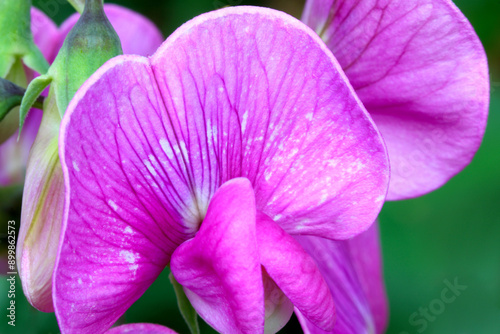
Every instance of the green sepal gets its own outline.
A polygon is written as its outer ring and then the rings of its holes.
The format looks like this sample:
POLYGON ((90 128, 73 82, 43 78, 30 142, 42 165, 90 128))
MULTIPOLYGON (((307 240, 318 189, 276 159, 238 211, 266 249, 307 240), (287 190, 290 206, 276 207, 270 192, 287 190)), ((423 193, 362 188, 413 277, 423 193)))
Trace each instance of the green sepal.
POLYGON ((198 322, 197 313, 191 304, 184 291, 182 285, 177 282, 171 272, 169 278, 174 288, 177 299, 179 309, 190 330, 191 334, 199 334, 200 332, 198 322))
POLYGON ((80 13, 82 13, 84 9, 85 1, 86 0, 68 0, 68 1, 74 8, 76 10, 80 13))
MULTIPOLYGON (((0 121, 2 121, 9 111, 11 111, 15 106, 20 106, 24 95, 26 91, 25 89, 13 83, 6 79, 0 78, 0 121)), ((39 109, 43 109, 43 97, 40 97, 35 101, 33 106, 39 109)))
POLYGON ((45 89, 52 81, 52 77, 48 75, 41 75, 30 82, 27 89, 21 102, 20 110, 19 131, 19 136, 20 136, 26 117, 29 111, 34 104, 38 101, 41 94, 45 89))

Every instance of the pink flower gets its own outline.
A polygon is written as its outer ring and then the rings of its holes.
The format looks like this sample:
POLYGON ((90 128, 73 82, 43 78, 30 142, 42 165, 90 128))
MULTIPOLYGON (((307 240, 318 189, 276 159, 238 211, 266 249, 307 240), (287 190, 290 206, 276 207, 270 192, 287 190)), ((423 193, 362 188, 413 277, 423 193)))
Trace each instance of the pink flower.
POLYGON ((318 37, 302 23, 282 13, 263 8, 237 7, 204 14, 183 25, 149 58, 134 56, 116 57, 99 69, 78 91, 63 119, 60 138, 60 155, 65 177, 66 200, 61 242, 57 260, 53 294, 56 313, 62 333, 101 333, 108 329, 147 288, 168 264, 198 314, 218 331, 236 333, 274 333, 286 323, 295 308, 310 322, 325 330, 332 330, 335 321, 333 298, 315 262, 293 236, 306 235, 345 240, 370 228, 384 201, 388 183, 388 164, 384 144, 336 61, 318 37))

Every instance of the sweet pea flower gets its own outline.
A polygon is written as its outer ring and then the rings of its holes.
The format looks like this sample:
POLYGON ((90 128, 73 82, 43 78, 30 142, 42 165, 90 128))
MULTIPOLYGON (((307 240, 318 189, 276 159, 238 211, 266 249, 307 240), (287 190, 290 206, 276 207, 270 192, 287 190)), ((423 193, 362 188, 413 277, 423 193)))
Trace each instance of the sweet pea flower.
MULTIPOLYGON (((29 158, 23 197, 23 204, 20 229, 17 246, 19 271, 24 293, 30 303, 40 311, 53 312, 52 293, 52 276, 59 239, 64 206, 64 181, 58 153, 58 138, 61 119, 55 101, 49 96, 45 106, 39 132, 40 115, 29 115, 19 143, 22 147, 16 146, 14 137, 10 146, 5 145, 0 148, 1 155, 7 152, 19 155, 18 166, 23 164, 27 150, 33 144, 29 158)), ((104 5, 105 12, 109 14, 110 21, 117 29, 124 51, 145 56, 151 54, 163 41, 161 34, 155 26, 145 18, 127 9, 114 5, 104 5), (137 40, 134 34, 139 28, 147 37, 137 40)), ((32 9, 34 38, 50 62, 54 60, 63 40, 76 22, 75 17, 71 17, 59 30, 46 16, 36 9, 32 9)), ((2 159, 2 163, 11 163, 14 159, 13 155, 2 159)))
MULTIPOLYGON (((151 55, 163 41, 162 34, 151 21, 141 15, 121 6, 110 4, 105 4, 104 9, 107 16, 121 40, 124 54, 134 54, 146 56, 151 55)), ((0 186, 4 187, 23 183, 28 159, 29 152, 35 139, 42 117, 42 110, 32 109, 29 114, 24 125, 23 132, 18 141, 19 136, 17 132, 4 143, 0 145, 0 186)), ((31 29, 34 41, 41 51, 43 55, 49 63, 53 62, 67 35, 76 23, 80 15, 76 13, 69 17, 59 28, 42 12, 36 8, 32 7, 31 12, 31 29)), ((29 82, 36 75, 33 71, 26 69, 26 75, 29 82)))
MULTIPOLYGON (((441 186, 470 162, 482 139, 485 129, 489 100, 489 82, 486 56, 479 40, 470 24, 456 6, 450 0, 389 0, 385 1, 367 0, 307 0, 302 20, 318 33, 338 60, 359 97, 373 118, 387 145, 391 167, 391 180, 387 199, 396 200, 420 196, 441 186)), ((376 228, 373 228, 350 241, 339 242, 306 237, 299 238, 303 247, 313 255, 330 287, 337 304, 338 322, 333 333, 383 333, 387 320, 387 307, 381 270, 380 249, 376 228)), ((299 317, 307 333, 325 333, 303 318, 299 317)))
POLYGON ((199 315, 218 331, 225 333, 275 333, 286 323, 295 309, 305 318, 319 328, 330 331, 335 321, 334 302, 330 291, 315 262, 293 236, 305 235, 335 239, 347 239, 369 228, 381 208, 388 186, 388 162, 383 141, 333 56, 316 34, 302 23, 284 13, 258 7, 235 7, 204 14, 183 25, 151 57, 119 56, 107 62, 83 85, 69 105, 61 126, 59 150, 64 173, 66 192, 64 218, 53 283, 54 306, 62 333, 103 333, 140 297, 166 266, 170 266, 174 277, 199 315))

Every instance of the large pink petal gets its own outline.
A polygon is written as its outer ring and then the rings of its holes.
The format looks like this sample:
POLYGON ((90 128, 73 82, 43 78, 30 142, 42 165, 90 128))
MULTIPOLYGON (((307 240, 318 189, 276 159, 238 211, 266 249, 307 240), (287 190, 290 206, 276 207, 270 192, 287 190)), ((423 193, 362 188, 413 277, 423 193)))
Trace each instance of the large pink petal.
POLYGON ((362 106, 358 101, 335 60, 318 37, 305 26, 288 15, 268 9, 249 7, 236 7, 210 13, 194 19, 176 31, 152 58, 154 73, 166 107, 170 114, 168 126, 173 128, 166 138, 172 152, 179 151, 180 160, 187 164, 187 173, 204 207, 221 182, 241 175, 252 181, 256 194, 258 209, 276 220, 288 233, 313 234, 334 238, 347 238, 364 230, 373 222, 384 200, 388 178, 387 162, 384 145, 362 106))
MULTIPOLYGON (((163 36, 157 27, 147 18, 127 8, 112 4, 105 4, 104 9, 108 18, 118 35, 121 41, 124 54, 132 54, 144 56, 148 56, 154 53, 164 40, 163 36)), ((61 47, 65 37, 77 22, 80 16, 78 12, 71 16, 61 25, 60 30, 62 37, 60 41, 59 48, 61 47)))
POLYGON ((267 216, 259 213, 257 223, 257 237, 261 262, 269 275, 294 305, 310 321, 319 327, 328 330, 332 330, 335 320, 335 312, 334 303, 330 291, 313 259, 309 256, 298 242, 289 235, 267 216))
POLYGON ((330 288, 337 309, 337 321, 332 331, 324 331, 316 326, 302 315, 300 311, 296 311, 305 333, 320 334, 330 333, 335 334, 350 334, 375 333, 380 334, 384 333, 388 318, 387 302, 382 274, 382 267, 378 229, 378 224, 374 223, 367 231, 349 240, 343 241, 334 241, 322 238, 301 236, 296 238, 304 248, 315 260, 323 276, 330 288))
POLYGON ((62 124, 60 146, 60 154, 65 175, 66 203, 62 242, 60 248, 54 276, 54 302, 61 329, 85 333, 101 333, 115 322, 134 301, 138 299, 170 261, 170 256, 178 245, 191 236, 194 230, 181 225, 184 220, 176 209, 179 205, 183 208, 187 207, 188 219, 192 202, 188 202, 189 193, 183 193, 182 182, 177 186, 174 172, 170 173, 171 179, 162 179, 154 168, 162 161, 168 161, 166 153, 153 152, 148 144, 160 136, 165 136, 163 126, 165 115, 158 98, 147 59, 137 56, 125 56, 108 62, 78 92, 70 105, 62 124))
POLYGON ((255 196, 250 182, 242 177, 228 181, 222 185, 210 201, 207 214, 199 231, 194 238, 183 243, 172 256, 171 269, 176 280, 183 286, 187 296, 201 317, 221 333, 264 333, 264 291, 256 237, 256 217, 255 196))
POLYGON ((335 55, 360 98, 372 116, 387 143, 392 169, 390 190, 387 198, 393 200, 419 196, 439 187, 469 163, 481 142, 485 127, 489 101, 489 86, 487 60, 482 46, 469 22, 450 0, 344 0, 308 0, 302 19, 320 34, 335 55))
POLYGON ((176 334, 176 332, 166 327, 158 325, 153 324, 141 323, 136 323, 132 324, 127 324, 116 327, 111 329, 106 332, 106 334, 176 334))

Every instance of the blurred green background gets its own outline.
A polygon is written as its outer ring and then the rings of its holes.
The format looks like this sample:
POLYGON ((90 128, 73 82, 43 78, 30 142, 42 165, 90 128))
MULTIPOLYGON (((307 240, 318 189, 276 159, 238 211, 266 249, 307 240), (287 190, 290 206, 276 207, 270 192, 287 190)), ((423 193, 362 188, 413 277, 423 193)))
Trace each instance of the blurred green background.
MULTIPOLYGON (((455 0, 458 6, 471 21, 483 43, 489 57, 492 94, 489 121, 483 143, 471 165, 440 189, 430 194, 417 199, 386 203, 380 217, 386 281, 391 313, 388 333, 393 334, 433 333, 474 334, 500 333, 500 98, 500 0, 455 0), (442 313, 426 321, 427 326, 412 324, 409 319, 413 313, 436 303, 445 287, 444 280, 455 281, 466 287, 453 303, 446 304, 442 313)), ((239 0, 142 0, 116 0, 110 1, 133 9, 152 19, 167 36, 184 22, 202 13, 227 5, 258 5, 282 10, 299 18, 304 1, 294 0, 245 1, 239 0)), ((121 320, 125 322, 151 322, 164 324, 182 333, 189 332, 178 311, 166 271, 121 320)), ((30 306, 22 295, 20 281, 17 282, 17 325, 15 329, 8 326, 5 316, 7 283, 4 278, 0 282, 0 306, 2 317, 0 324, 0 333, 59 333, 54 314, 45 314, 37 311, 30 306)), ((62 0, 34 0, 34 4, 46 12, 55 22, 60 23, 74 11, 62 0)), ((18 222, 19 211, 6 209, 19 207, 20 189, 11 189, 9 197, 0 196, 0 217, 4 220, 15 218, 18 222)), ((302 333, 294 319, 281 333, 302 333)), ((202 333, 211 333, 207 326, 202 326, 202 333)))

